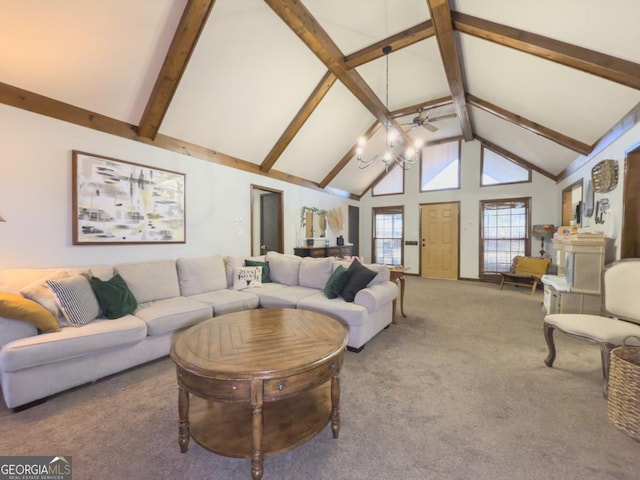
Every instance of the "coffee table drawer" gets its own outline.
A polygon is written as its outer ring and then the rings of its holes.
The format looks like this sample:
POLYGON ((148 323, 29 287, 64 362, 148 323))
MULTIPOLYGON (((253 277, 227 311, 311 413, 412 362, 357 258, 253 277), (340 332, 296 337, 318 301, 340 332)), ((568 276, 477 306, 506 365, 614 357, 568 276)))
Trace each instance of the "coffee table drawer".
POLYGON ((342 353, 340 356, 326 363, 306 372, 277 379, 265 380, 263 385, 264 397, 265 400, 272 400, 278 398, 283 398, 287 396, 301 392, 313 386, 318 385, 326 381, 335 375, 336 371, 339 371, 342 363, 342 353))
POLYGON ((178 372, 178 381, 186 390, 203 398, 230 401, 235 401, 248 400, 250 397, 250 382, 237 380, 231 381, 215 380, 191 374, 185 371, 178 372))

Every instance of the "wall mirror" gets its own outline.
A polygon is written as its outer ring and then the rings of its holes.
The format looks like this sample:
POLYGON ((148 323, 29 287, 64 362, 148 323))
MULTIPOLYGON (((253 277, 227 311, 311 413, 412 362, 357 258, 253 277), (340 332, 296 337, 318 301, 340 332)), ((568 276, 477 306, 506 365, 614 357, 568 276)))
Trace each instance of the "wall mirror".
POLYGON ((301 213, 301 225, 303 226, 306 238, 322 237, 326 237, 327 221, 327 214, 326 210, 321 210, 315 207, 303 207, 301 213))

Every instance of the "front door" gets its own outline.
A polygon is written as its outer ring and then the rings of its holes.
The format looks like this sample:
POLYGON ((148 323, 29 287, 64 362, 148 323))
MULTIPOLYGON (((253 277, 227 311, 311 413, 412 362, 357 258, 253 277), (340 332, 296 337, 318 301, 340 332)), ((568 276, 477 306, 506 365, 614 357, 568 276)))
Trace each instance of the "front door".
POLYGON ((450 203, 426 204, 420 206, 421 210, 421 249, 420 253, 421 259, 421 268, 420 275, 425 278, 458 279, 459 273, 459 201, 450 203))

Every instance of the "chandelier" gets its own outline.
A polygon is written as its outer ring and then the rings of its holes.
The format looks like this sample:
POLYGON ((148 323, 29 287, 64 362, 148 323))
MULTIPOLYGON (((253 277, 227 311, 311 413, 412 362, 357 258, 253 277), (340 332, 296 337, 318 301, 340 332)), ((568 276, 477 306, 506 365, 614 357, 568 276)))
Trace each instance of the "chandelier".
POLYGON ((382 50, 385 56, 386 66, 386 95, 385 99, 386 117, 384 122, 385 132, 385 148, 383 153, 379 153, 367 160, 363 159, 363 151, 366 141, 363 137, 358 140, 358 146, 356 152, 358 167, 362 169, 366 168, 380 159, 385 165, 385 172, 388 172, 389 167, 393 164, 395 164, 406 170, 416 163, 422 147, 422 141, 416 140, 414 146, 408 147, 402 155, 397 153, 397 147, 394 143, 398 137, 398 133, 392 126, 388 109, 389 99, 389 54, 392 50, 391 46, 386 45, 382 50))

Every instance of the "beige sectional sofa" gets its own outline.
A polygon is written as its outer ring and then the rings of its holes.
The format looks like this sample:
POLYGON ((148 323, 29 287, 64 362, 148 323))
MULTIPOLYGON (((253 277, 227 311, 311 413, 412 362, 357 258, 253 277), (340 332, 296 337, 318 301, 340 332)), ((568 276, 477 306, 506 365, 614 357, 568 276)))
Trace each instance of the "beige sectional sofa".
MULTIPOLYGON (((47 278, 67 278, 84 272, 106 281, 119 273, 139 304, 134 312, 116 319, 96 318, 81 327, 64 326, 54 333, 40 333, 33 324, 18 320, 0 317, 0 379, 4 401, 8 407, 15 408, 56 393, 167 355, 176 333, 203 320, 227 313, 256 308, 302 308, 330 314, 344 322, 349 330, 349 349, 358 351, 371 338, 391 323, 393 299, 398 295, 395 283, 389 281, 389 271, 385 266, 367 265, 376 275, 365 288, 357 292, 352 303, 340 297, 328 299, 322 290, 340 262, 332 258, 320 259, 304 258, 270 252, 265 256, 252 259, 269 264, 270 281, 259 287, 241 290, 233 290, 233 270, 244 265, 245 258, 216 256, 106 265, 50 269, 25 268, 0 270, 0 291, 28 295, 35 290, 51 295, 45 287, 47 278)), ((48 300, 36 297, 45 307, 48 300)))

